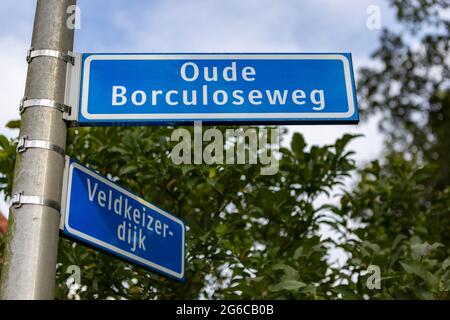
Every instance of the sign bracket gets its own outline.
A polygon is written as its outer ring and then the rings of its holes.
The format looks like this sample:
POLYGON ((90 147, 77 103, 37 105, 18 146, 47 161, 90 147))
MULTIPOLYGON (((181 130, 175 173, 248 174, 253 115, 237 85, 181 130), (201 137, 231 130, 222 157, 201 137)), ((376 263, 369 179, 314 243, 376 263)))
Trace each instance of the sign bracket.
POLYGON ((19 109, 20 113, 23 113, 27 108, 34 107, 46 107, 56 109, 62 112, 64 117, 64 120, 70 113, 71 115, 71 107, 65 104, 49 99, 27 99, 25 96, 20 102, 19 109))
POLYGON ((45 206, 54 209, 59 212, 61 211, 61 207, 59 203, 56 201, 51 199, 47 199, 40 196, 28 195, 24 195, 23 191, 12 196, 10 203, 10 207, 19 208, 23 205, 36 205, 45 206))
POLYGON ((24 152, 29 148, 37 148, 50 150, 55 152, 65 157, 65 149, 57 145, 53 144, 52 145, 49 141, 41 140, 32 140, 28 139, 28 136, 24 136, 19 139, 17 147, 17 152, 20 153, 24 152))
POLYGON ((71 127, 75 127, 78 126, 79 101, 80 91, 81 75, 81 71, 82 53, 73 53, 74 63, 72 64, 67 64, 66 80, 65 89, 65 94, 64 103, 71 106, 71 114, 67 115, 66 119, 71 127))

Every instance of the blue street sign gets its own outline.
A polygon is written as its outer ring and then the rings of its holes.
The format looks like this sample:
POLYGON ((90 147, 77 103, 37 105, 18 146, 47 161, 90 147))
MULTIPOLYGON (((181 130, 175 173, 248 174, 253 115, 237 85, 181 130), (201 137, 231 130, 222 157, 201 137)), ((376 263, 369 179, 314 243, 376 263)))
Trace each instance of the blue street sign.
POLYGON ((125 260, 151 270, 156 271, 179 280, 183 280, 185 267, 185 224, 178 218, 133 194, 87 168, 67 158, 65 179, 63 188, 61 230, 63 234, 82 243, 100 250, 108 252, 125 260))
POLYGON ((202 121, 213 124, 234 124, 238 123, 259 124, 337 124, 358 123, 359 119, 351 54, 346 53, 292 54, 83 54, 77 56, 75 67, 71 74, 69 99, 79 125, 166 125, 189 124, 195 121, 202 121))

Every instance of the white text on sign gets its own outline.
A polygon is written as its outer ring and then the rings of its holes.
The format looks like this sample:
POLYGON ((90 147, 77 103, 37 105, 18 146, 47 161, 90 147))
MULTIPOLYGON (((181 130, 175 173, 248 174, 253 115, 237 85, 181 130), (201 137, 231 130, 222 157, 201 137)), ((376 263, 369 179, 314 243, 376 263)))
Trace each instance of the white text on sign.
POLYGON ((87 182, 89 199, 91 202, 95 202, 101 207, 105 208, 112 213, 123 217, 124 221, 118 226, 117 232, 117 236, 120 241, 124 241, 130 245, 131 251, 135 252, 137 248, 146 251, 145 241, 147 236, 143 233, 149 231, 153 234, 165 238, 173 235, 173 234, 168 225, 155 218, 147 212, 145 207, 142 205, 142 210, 130 204, 128 198, 120 196, 114 198, 112 189, 106 190, 101 190, 97 182, 92 183, 88 177, 87 182))
MULTIPOLYGON (((250 105, 256 106, 263 105, 279 106, 292 105, 302 106, 306 104, 312 104, 313 111, 322 111, 326 106, 325 90, 318 88, 309 91, 299 88, 293 90, 281 89, 262 90, 254 89, 247 91, 241 89, 237 89, 230 92, 221 89, 217 90, 212 89, 206 84, 202 85, 201 90, 175 90, 147 89, 141 88, 133 91, 129 91, 126 86, 118 84, 111 87, 112 106, 123 106, 130 102, 134 106, 138 107, 147 105, 156 106, 163 104, 171 106, 176 106, 181 105, 186 106, 209 105, 222 106, 230 103, 235 106, 250 105)), ((195 62, 185 62, 180 69, 180 76, 182 80, 189 83, 198 81, 207 82, 216 82, 220 80, 227 82, 236 82, 242 79, 244 82, 254 82, 257 78, 257 71, 254 67, 248 66, 239 67, 237 62, 232 62, 227 66, 219 70, 219 67, 205 67, 201 69, 195 62)))

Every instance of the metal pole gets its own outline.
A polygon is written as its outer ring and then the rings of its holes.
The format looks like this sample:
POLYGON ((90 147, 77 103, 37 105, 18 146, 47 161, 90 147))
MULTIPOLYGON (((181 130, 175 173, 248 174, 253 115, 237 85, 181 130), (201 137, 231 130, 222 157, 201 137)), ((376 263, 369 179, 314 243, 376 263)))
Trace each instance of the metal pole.
MULTIPOLYGON (((60 212, 48 203, 60 203, 64 165, 64 157, 53 150, 38 147, 26 149, 17 154, 13 186, 13 196, 23 192, 24 198, 46 200, 41 204, 32 204, 25 202, 20 206, 20 198, 17 206, 10 207, 9 229, 6 240, 5 257, 1 278, 0 299, 54 299, 54 293, 59 233, 60 212)), ((33 30, 32 47, 36 50, 52 50, 65 53, 73 50, 74 30, 65 23, 69 17, 67 11, 69 6, 76 4, 76 0, 38 0, 33 30)), ((67 62, 59 58, 45 55, 33 58, 29 63, 25 93, 26 99, 49 99, 57 102, 64 103, 66 67, 67 62)), ((20 137, 25 137, 29 140, 37 140, 46 141, 51 145, 65 149, 67 129, 62 112, 43 103, 25 109, 22 115, 20 137)))

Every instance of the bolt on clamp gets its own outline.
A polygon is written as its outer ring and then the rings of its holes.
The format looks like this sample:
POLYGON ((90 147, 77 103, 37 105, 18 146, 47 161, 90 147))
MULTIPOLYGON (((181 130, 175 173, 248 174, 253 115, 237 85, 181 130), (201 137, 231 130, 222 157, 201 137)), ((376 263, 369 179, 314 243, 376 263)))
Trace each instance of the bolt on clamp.
POLYGON ((10 207, 16 208, 20 208, 24 205, 36 205, 45 206, 54 209, 60 213, 61 209, 60 205, 57 201, 49 199, 44 198, 40 196, 36 196, 24 195, 23 192, 19 192, 12 196, 11 199, 10 203, 10 207))
POLYGON ((47 99, 27 99, 25 96, 20 102, 19 109, 20 113, 23 113, 27 108, 34 107, 45 107, 52 108, 56 109, 60 111, 64 114, 70 115, 71 111, 71 107, 59 102, 53 100, 47 99))

